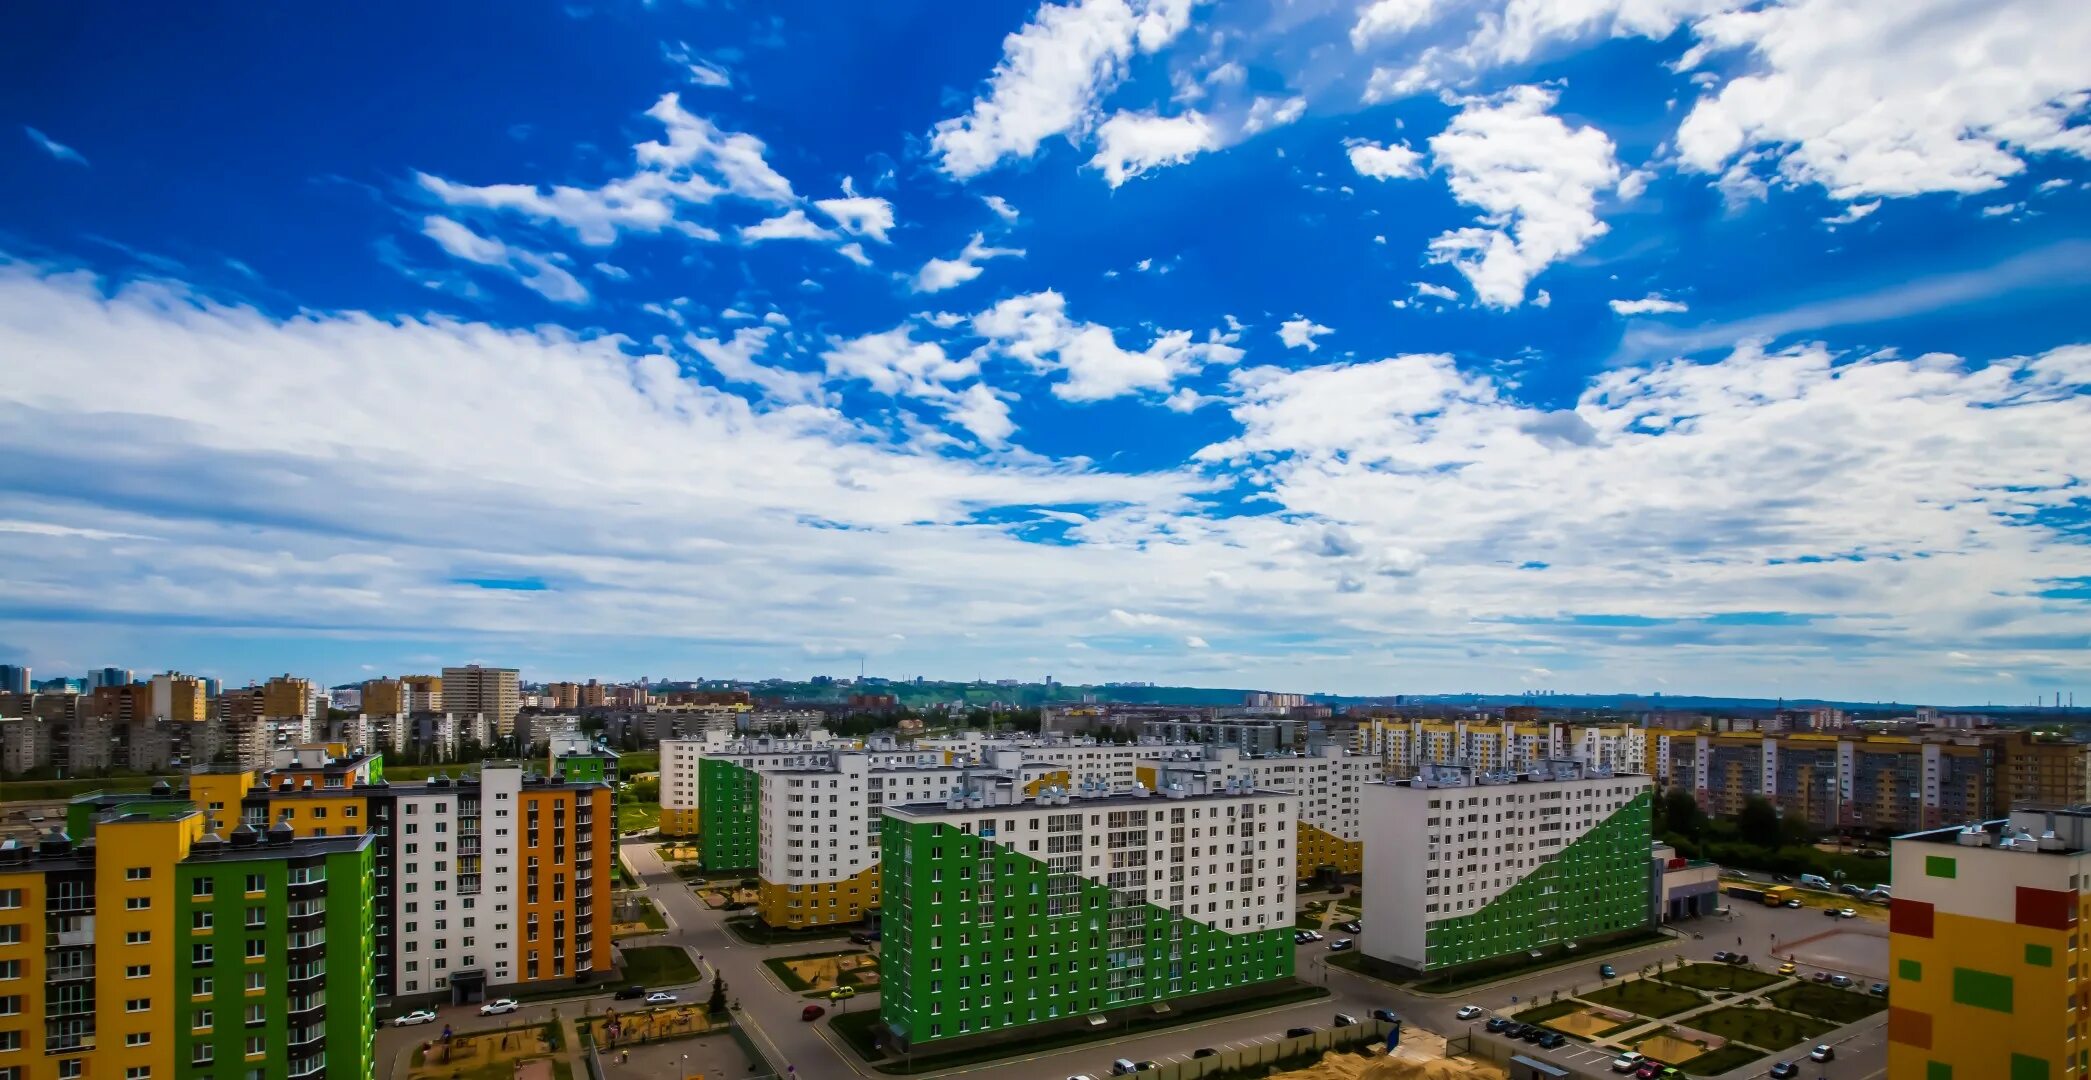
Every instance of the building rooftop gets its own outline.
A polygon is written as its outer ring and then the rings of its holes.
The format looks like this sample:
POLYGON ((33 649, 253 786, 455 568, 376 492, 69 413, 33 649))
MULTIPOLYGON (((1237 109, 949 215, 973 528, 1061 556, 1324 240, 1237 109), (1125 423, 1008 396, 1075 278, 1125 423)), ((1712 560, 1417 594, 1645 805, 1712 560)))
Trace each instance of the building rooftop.
POLYGON ((2091 851, 2091 805, 2045 806, 2036 804, 2014 808, 2009 817, 1921 831, 1897 836, 1893 840, 2045 854, 2074 855, 2091 851))
POLYGON ((1206 802, 1278 797, 1295 798, 1296 793, 1257 788, 1174 794, 1161 792, 1101 795, 1090 797, 1069 797, 1059 801, 1041 801, 1036 798, 1027 798, 1019 802, 993 803, 984 801, 976 806, 969 802, 955 806, 948 800, 885 805, 886 812, 909 817, 931 818, 943 816, 977 816, 985 812, 1022 810, 1111 809, 1137 806, 1160 808, 1183 802, 1206 802))

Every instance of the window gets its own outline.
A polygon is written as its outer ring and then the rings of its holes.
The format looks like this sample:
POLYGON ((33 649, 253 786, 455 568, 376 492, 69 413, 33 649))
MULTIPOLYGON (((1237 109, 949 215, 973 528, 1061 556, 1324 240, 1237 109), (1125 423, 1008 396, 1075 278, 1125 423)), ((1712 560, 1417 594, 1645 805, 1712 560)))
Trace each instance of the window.
POLYGON ((266 976, 264 972, 255 971, 246 973, 245 988, 249 992, 266 990, 266 976))
POLYGON ((214 945, 207 943, 192 944, 192 965, 202 965, 212 963, 214 959, 214 945))
POLYGON ((150 943, 151 937, 151 931, 136 930, 126 932, 126 944, 134 945, 150 943))
POLYGON ((245 913, 245 925, 249 927, 261 927, 266 925, 266 909, 261 906, 248 906, 245 913))
POLYGON ((151 1032, 131 1032, 125 1034, 125 1046, 130 1047, 135 1047, 149 1045, 151 1041, 151 1032))
POLYGON ((152 1074, 150 1066, 134 1066, 126 1069, 125 1080, 150 1080, 152 1074))
POLYGON ((130 867, 125 870, 126 881, 141 881, 151 879, 152 867, 130 867))
POLYGON ((22 924, 0 924, 0 944, 18 944, 21 942, 22 924))
POLYGON ((249 1057, 256 1057, 265 1054, 265 1040, 261 1037, 249 1037, 245 1043, 245 1054, 249 1057))
POLYGON ((208 1064, 214 1060, 214 1046, 209 1043, 198 1043, 192 1049, 192 1064, 208 1064))
POLYGON ((23 891, 18 888, 0 890, 0 909, 17 909, 21 907, 23 891))
POLYGON ((214 880, 209 878, 197 878, 192 881, 192 897, 208 897, 214 893, 214 880))
POLYGON ((266 877, 261 874, 247 874, 245 883, 246 887, 245 891, 249 893, 260 893, 266 891, 266 877))
POLYGON ((258 1004, 247 1005, 245 1012, 245 1022, 249 1025, 260 1025, 266 1023, 267 1017, 267 1011, 265 1006, 258 1004))
POLYGON ((139 998, 137 999, 127 999, 125 1007, 126 1012, 134 1013, 150 1011, 150 998, 139 998))
POLYGON ((213 1015, 212 1010, 197 1010, 192 1014, 191 1025, 193 1030, 210 1029, 213 1025, 213 1015))
POLYGON ((7 1016, 18 1015, 21 1011, 22 998, 18 995, 0 996, 0 1016, 7 1016))
MULTIPOLYGON (((126 979, 149 978, 151 969, 149 965, 128 965, 125 970, 126 979)), ((0 967, 0 977, 7 977, 13 974, 0 967)), ((199 948, 208 948, 208 946, 199 946, 199 948)))
POLYGON ((21 1046, 21 1032, 17 1030, 0 1031, 0 1052, 20 1050, 21 1046))
POLYGON ((267 945, 266 940, 257 938, 247 940, 245 944, 245 956, 250 959, 266 957, 267 945))
POLYGON ((125 910, 149 910, 151 906, 151 897, 126 897, 125 902, 125 910))
POLYGON ((192 980, 192 996, 208 996, 214 993, 214 983, 212 977, 197 977, 192 980))

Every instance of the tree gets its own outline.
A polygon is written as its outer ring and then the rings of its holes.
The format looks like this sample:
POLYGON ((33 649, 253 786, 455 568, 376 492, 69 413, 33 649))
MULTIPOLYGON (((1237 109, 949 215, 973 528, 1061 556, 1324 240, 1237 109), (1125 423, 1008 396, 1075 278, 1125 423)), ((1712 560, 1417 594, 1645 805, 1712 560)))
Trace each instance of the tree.
POLYGON ((1681 786, 1673 785, 1666 790, 1661 801, 1659 818, 1662 823, 1661 831, 1677 833, 1689 837, 1696 838, 1701 830, 1701 814, 1695 798, 1689 790, 1681 786))
POLYGON ((1768 848, 1777 848, 1781 839, 1781 825, 1778 810, 1768 799, 1754 794, 1746 799, 1737 818, 1737 826, 1740 836, 1745 842, 1768 848))
POLYGON ((714 1016, 725 1012, 727 1007, 727 993, 722 973, 715 971, 714 980, 707 1005, 707 1011, 714 1016))

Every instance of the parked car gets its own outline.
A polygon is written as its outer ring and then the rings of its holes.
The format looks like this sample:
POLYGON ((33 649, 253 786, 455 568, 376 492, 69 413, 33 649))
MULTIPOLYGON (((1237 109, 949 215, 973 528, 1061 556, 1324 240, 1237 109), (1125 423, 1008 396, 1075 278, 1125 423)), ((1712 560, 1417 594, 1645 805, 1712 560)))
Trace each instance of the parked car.
POLYGON ((1642 1054, 1632 1051, 1623 1053, 1612 1061, 1610 1067, 1612 1072, 1624 1074, 1633 1072, 1644 1058, 1642 1054))
POLYGON ((1799 1067, 1794 1062, 1782 1061, 1773 1065, 1767 1075, 1774 1080, 1785 1080, 1799 1076, 1799 1067))
POLYGON ((1470 1020, 1483 1015, 1485 1010, 1477 1006, 1469 1004, 1459 1008, 1456 1013, 1456 1019, 1463 1021, 1470 1020))
POLYGON ((1616 971, 1612 964, 1601 964, 1598 970, 1599 975, 1603 979, 1611 979, 1616 977, 1616 971))
POLYGON ((646 987, 635 985, 620 988, 613 996, 613 1000, 633 1000, 643 998, 648 992, 646 987))
POLYGON ((1833 974, 1829 981, 1830 985, 1840 988, 1848 988, 1854 985, 1854 981, 1848 976, 1840 974, 1833 974))
POLYGON ((1839 891, 1847 895, 1854 896, 1858 896, 1863 895, 1864 891, 1861 887, 1855 884, 1846 883, 1840 886, 1839 891))
POLYGON ((1734 954, 1726 950, 1718 950, 1713 955, 1713 961, 1724 963, 1729 962, 1731 958, 1734 954))
POLYGON ((1306 931, 1309 940, 1314 941, 1320 941, 1324 939, 1324 935, 1318 931, 1310 929, 1306 931))
POLYGON ((1391 1023, 1401 1023, 1401 1017, 1391 1010, 1383 1007, 1371 1010, 1370 1017, 1376 1020, 1391 1023))
POLYGON ((838 1001, 856 997, 858 988, 851 986, 838 986, 828 991, 828 996, 831 1001, 838 1001))
POLYGON ((1790 898, 1784 901, 1783 906, 1789 909, 1799 909, 1804 906, 1798 898, 1790 898))
POLYGON ((1285 1036, 1289 1038, 1294 1038, 1311 1036, 1316 1030, 1311 1027, 1301 1026, 1288 1029, 1285 1036))
POLYGON ((437 1018, 437 1013, 431 1009, 417 1009, 394 1018, 391 1022, 393 1026, 398 1027, 410 1026, 434 1022, 437 1018))
POLYGON ((1777 974, 1790 976, 1797 974, 1797 965, 1790 961, 1781 965, 1777 970, 1777 974))
POLYGON ((1870 985, 1868 993, 1872 996, 1881 997, 1885 997, 1888 992, 1887 984, 1883 982, 1875 982, 1870 985))
POLYGON ((1834 1060, 1835 1056, 1834 1047, 1824 1042, 1813 1047, 1809 1053, 1811 1060, 1818 1062, 1826 1062, 1834 1060))
POLYGON ((1141 1072, 1160 1069, 1160 1062, 1153 1060, 1141 1060, 1136 1063, 1136 1072, 1141 1072))
POLYGON ((503 998, 482 1005, 478 1013, 483 1016, 511 1013, 518 1009, 519 1004, 515 999, 503 998))
POLYGON ((1484 1026, 1486 1031, 1493 1033, 1501 1033, 1516 1027, 1515 1021, 1499 1016, 1490 1018, 1484 1026))
POLYGON ((1634 1074, 1637 1080, 1654 1080, 1662 1075, 1666 1066, 1662 1063, 1653 1059, 1647 1059, 1640 1064, 1634 1074))
POLYGON ((1828 983, 1830 979, 1830 974, 1825 971, 1816 971, 1812 977, 1812 981, 1816 983, 1828 983))
POLYGON ((1360 920, 1356 919, 1340 924, 1339 928, 1348 933, 1357 934, 1362 932, 1362 924, 1360 920))
POLYGON ((1837 910, 1839 917, 1848 919, 1857 917, 1858 913, 1854 908, 1846 907, 1837 910))
POLYGON ((1741 966, 1748 966, 1750 962, 1749 954, 1736 954, 1731 956, 1730 963, 1741 966))
POLYGON ((1355 1026, 1358 1022, 1355 1016, 1343 1013, 1336 1013, 1333 1018, 1333 1026, 1338 1027, 1355 1026))
POLYGON ((1536 1043, 1548 1033, 1547 1029, 1534 1025, 1527 1025, 1519 1034, 1520 1041, 1531 1043, 1536 1043))
POLYGON ((818 1019, 825 1014, 825 1009, 817 1004, 808 1004, 802 1010, 801 1017, 802 1021, 810 1022, 818 1019))
POLYGON ((849 941, 856 944, 869 944, 871 940, 870 936, 867 932, 861 931, 853 931, 848 936, 849 941))
POLYGON ((1310 943, 1313 939, 1307 931, 1302 930, 1295 933, 1295 945, 1302 945, 1310 943))
POLYGON ((1112 1075, 1117 1076, 1131 1075, 1139 1070, 1136 1063, 1129 1059, 1116 1059, 1112 1066, 1112 1075))
POLYGON ((1549 1031, 1542 1034, 1536 1042, 1539 1047, 1546 1049, 1553 1049, 1564 1045, 1567 1041, 1566 1037, 1558 1032, 1549 1031))
POLYGON ((1825 908, 1821 910, 1825 916, 1833 918, 1840 917, 1840 909, 1830 908, 1825 908))
POLYGON ((673 1004, 677 1002, 678 998, 676 994, 664 991, 656 991, 645 995, 644 1004, 651 1006, 673 1004))
POLYGON ((1192 1058, 1196 1059, 1216 1056, 1220 1053, 1217 1049, 1209 1047, 1202 1047, 1193 1051, 1192 1058))
POLYGON ((1353 939, 1343 938, 1330 942, 1328 948, 1330 952, 1340 952, 1350 950, 1354 945, 1353 939))

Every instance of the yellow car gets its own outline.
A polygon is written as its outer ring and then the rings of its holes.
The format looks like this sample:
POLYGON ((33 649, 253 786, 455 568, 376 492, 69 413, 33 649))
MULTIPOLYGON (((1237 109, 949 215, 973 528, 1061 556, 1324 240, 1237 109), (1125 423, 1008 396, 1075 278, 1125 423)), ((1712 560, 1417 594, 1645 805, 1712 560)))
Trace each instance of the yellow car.
POLYGON ((832 1002, 855 997, 857 993, 857 988, 849 986, 832 988, 827 994, 832 1002))
POLYGON ((1797 971, 1796 963, 1788 962, 1780 966, 1778 970, 1778 974, 1783 975, 1794 975, 1797 971))

